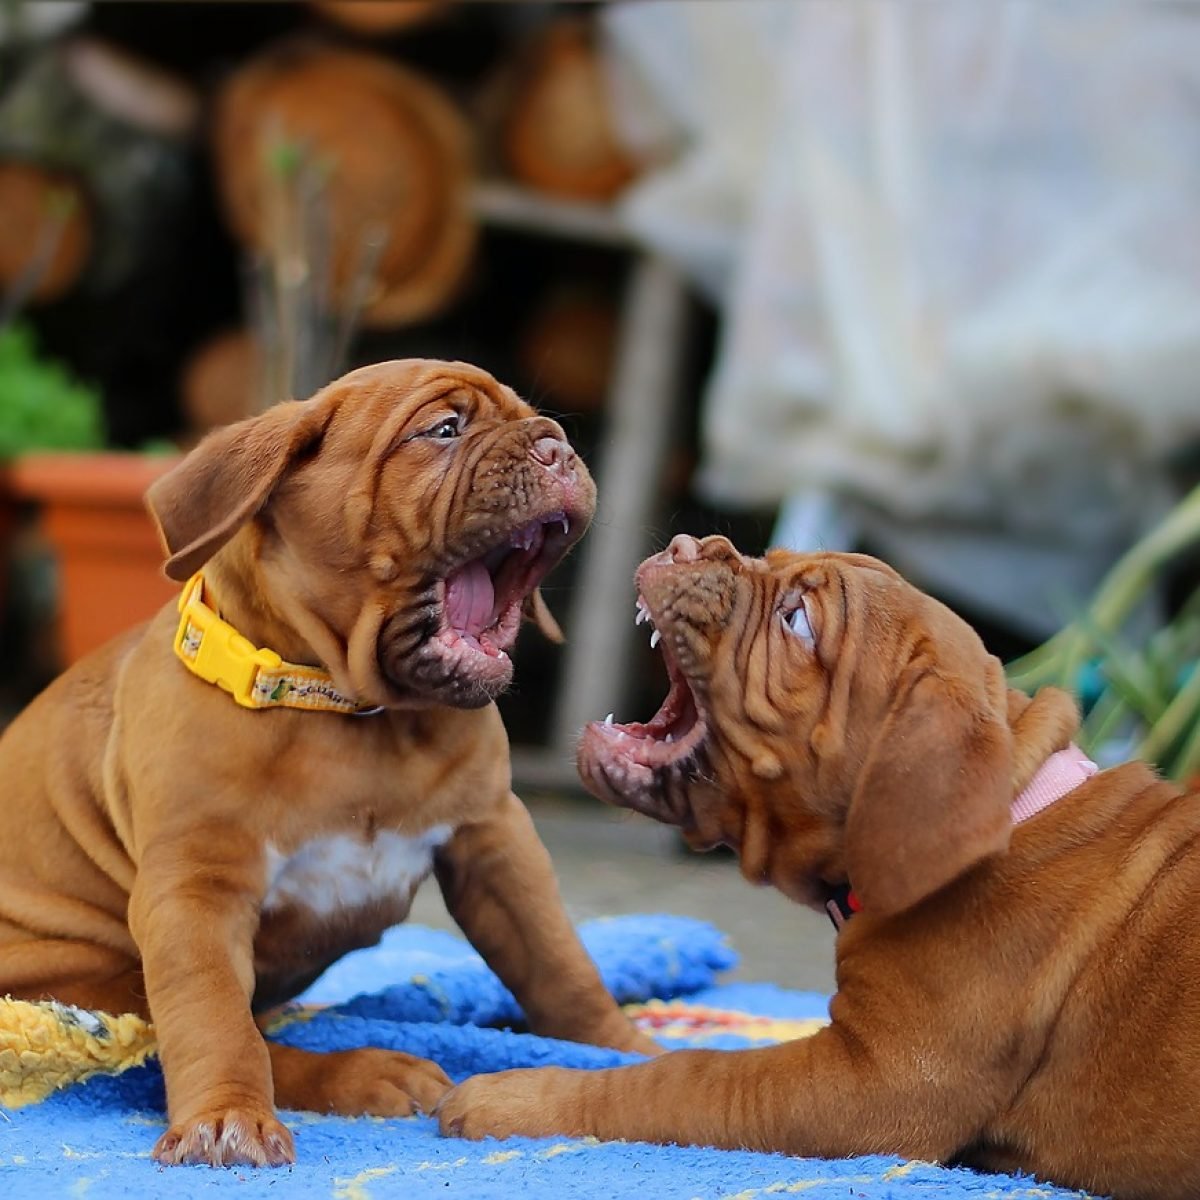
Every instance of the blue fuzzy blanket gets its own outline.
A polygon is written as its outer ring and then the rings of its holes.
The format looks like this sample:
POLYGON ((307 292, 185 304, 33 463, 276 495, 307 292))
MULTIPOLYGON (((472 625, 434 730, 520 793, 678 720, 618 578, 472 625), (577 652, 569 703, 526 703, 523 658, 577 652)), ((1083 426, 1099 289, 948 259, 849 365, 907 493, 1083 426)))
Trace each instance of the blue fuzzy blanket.
MULTIPOLYGON (((320 1197, 326 1200, 469 1197, 475 1200, 602 1200, 643 1196, 658 1200, 749 1200, 801 1193, 812 1200, 875 1200, 929 1196, 1052 1200, 1081 1195, 1006 1176, 990 1176, 879 1157, 832 1161, 743 1152, 557 1139, 475 1143, 439 1138, 432 1118, 360 1119, 284 1114, 296 1137, 298 1162, 287 1170, 159 1168, 148 1155, 164 1124, 161 1073, 154 1061, 113 1076, 98 1076, 13 1112, 0 1111, 0 1196, 5 1200, 171 1198, 220 1193, 243 1197, 320 1197)), ((434 1058, 456 1080, 478 1072, 545 1064, 596 1067, 633 1061, 635 1056, 536 1037, 510 1028, 521 1017, 510 995, 462 939, 409 925, 389 932, 380 946, 347 956, 301 999, 330 1007, 295 1014, 274 1036, 307 1049, 344 1049, 370 1044, 434 1058)), ((716 976, 736 961, 722 936, 708 924, 675 917, 627 917, 587 923, 580 931, 607 984, 623 1003, 655 1001, 634 1010, 638 1020, 668 1044, 737 1048, 804 1034, 825 1018, 826 998, 757 984, 718 985, 716 976)))

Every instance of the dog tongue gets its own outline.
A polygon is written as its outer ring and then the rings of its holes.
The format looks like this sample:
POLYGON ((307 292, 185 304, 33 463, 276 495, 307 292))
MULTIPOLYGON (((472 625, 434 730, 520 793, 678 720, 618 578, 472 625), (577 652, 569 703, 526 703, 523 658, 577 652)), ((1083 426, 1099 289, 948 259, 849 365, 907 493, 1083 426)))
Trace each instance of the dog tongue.
POLYGON ((446 580, 446 611, 450 625, 461 632, 477 635, 485 628, 491 619, 494 605, 494 589, 488 570, 480 560, 466 564, 449 575, 446 580))

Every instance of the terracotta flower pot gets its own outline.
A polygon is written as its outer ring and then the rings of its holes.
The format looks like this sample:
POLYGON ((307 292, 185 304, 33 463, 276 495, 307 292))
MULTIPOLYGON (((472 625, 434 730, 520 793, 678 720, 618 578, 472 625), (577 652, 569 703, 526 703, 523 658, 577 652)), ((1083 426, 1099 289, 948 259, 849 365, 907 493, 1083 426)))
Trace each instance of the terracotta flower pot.
POLYGON ((176 463, 176 458, 117 453, 42 453, 22 456, 13 462, 6 473, 12 495, 39 505, 39 526, 59 561, 58 615, 59 652, 62 666, 70 665, 117 634, 146 619, 177 594, 179 588, 162 574, 163 550, 142 498, 150 483, 176 463))

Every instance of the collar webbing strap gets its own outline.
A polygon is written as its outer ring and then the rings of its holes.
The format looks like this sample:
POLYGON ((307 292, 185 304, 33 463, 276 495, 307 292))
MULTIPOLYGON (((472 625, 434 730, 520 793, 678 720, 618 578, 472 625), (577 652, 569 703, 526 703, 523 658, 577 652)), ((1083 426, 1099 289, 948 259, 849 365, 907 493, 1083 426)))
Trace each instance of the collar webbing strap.
POLYGON ((335 689, 330 674, 319 668, 288 663, 272 650, 256 647, 205 602, 203 573, 197 573, 185 584, 178 603, 180 618, 174 640, 174 653, 196 677, 228 691, 240 706, 255 709, 281 707, 364 715, 382 710, 375 707, 365 707, 335 689))
POLYGON ((1017 825, 1031 818, 1078 787, 1097 772, 1099 767, 1073 742, 1068 747, 1049 756, 1013 803, 1011 813, 1013 824, 1017 825))

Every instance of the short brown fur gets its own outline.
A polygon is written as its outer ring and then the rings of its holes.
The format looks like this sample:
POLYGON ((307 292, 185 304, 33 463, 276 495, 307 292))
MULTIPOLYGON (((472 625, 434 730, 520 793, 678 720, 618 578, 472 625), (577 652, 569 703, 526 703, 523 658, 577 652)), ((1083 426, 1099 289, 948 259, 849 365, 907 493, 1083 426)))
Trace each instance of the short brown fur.
POLYGON ((285 857, 315 839, 345 836, 368 847, 381 832, 417 836, 439 825, 453 831, 431 861, 452 914, 542 1033, 620 1047, 650 1049, 607 995, 564 914, 548 857, 510 783, 508 745, 492 696, 504 682, 501 660, 484 683, 444 670, 422 638, 440 575, 499 525, 561 509, 577 538, 591 517, 595 490, 559 430, 484 372, 464 364, 413 361, 382 364, 354 372, 304 403, 290 403, 211 435, 149 494, 177 580, 201 566, 224 615, 244 636, 294 662, 324 665, 342 691, 386 711, 362 717, 288 710, 246 711, 220 689, 191 675, 172 653, 175 606, 71 668, 34 701, 0 737, 0 775, 6 791, 6 825, 0 844, 0 992, 152 1017, 166 1077, 170 1125, 154 1151, 162 1162, 275 1164, 293 1159, 292 1139, 273 1106, 389 1116, 430 1109, 450 1084, 438 1066, 398 1053, 370 1049, 320 1057, 263 1041, 254 1011, 294 996, 328 964, 405 917, 414 887, 329 914, 293 902, 264 911, 272 852, 285 857), (462 436, 437 442, 426 433, 449 413, 465 421, 462 436))
POLYGON ((963 621, 873 559, 829 553, 744 559, 723 538, 679 539, 639 571, 639 585, 669 652, 684 669, 708 728, 700 758, 648 777, 613 768, 611 733, 590 725, 580 749, 583 777, 603 798, 678 823, 694 846, 732 845, 747 876, 819 909, 833 886, 850 882, 864 903, 837 937, 837 986, 828 1027, 804 1041, 742 1052, 682 1051, 640 1066, 596 1072, 513 1072, 468 1080, 440 1103, 442 1127, 471 1136, 572 1134, 836 1156, 879 1153, 1013 1171, 1128 1200, 1189 1200, 1200 1192, 1200 916, 1200 806, 1139 761, 1103 771, 1014 830, 1008 806, 1050 754, 1067 746, 1078 727, 1074 703, 1053 688, 1029 697, 1006 688, 1000 666, 963 621), (807 646, 790 632, 785 618, 803 602, 816 640, 807 646))

